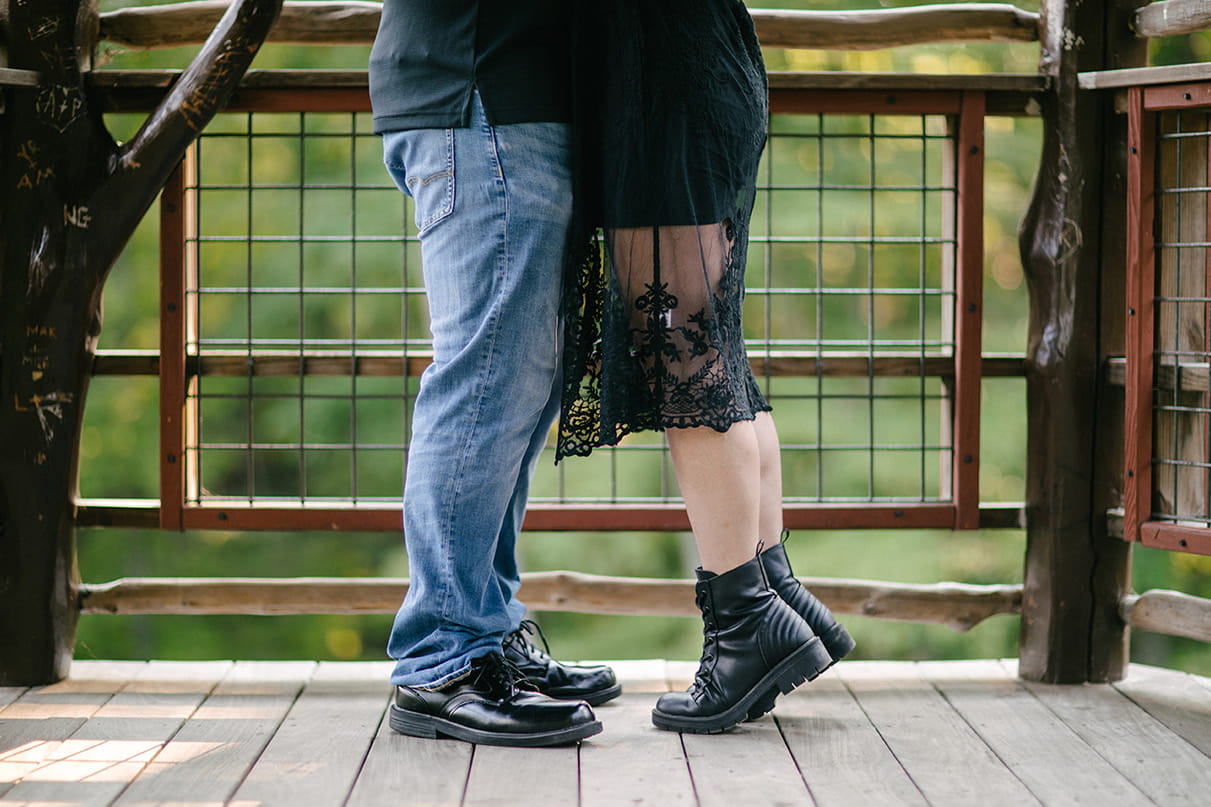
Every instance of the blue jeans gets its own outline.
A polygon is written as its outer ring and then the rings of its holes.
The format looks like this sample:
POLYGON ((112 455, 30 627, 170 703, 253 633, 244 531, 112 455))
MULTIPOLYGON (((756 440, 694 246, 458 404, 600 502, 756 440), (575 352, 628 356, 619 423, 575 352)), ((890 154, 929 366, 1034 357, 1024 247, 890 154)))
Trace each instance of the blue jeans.
POLYGON ((516 596, 520 583, 515 551, 533 472, 559 407, 560 303, 562 265, 569 231, 571 202, 569 129, 562 123, 489 124, 476 95, 468 128, 399 131, 384 135, 384 162, 398 187, 413 198, 434 342, 434 361, 423 374, 414 408, 404 490, 404 531, 412 584, 393 624, 387 652, 396 662, 391 683, 435 689, 466 674, 472 659, 500 649, 503 636, 518 627, 526 609, 516 596))

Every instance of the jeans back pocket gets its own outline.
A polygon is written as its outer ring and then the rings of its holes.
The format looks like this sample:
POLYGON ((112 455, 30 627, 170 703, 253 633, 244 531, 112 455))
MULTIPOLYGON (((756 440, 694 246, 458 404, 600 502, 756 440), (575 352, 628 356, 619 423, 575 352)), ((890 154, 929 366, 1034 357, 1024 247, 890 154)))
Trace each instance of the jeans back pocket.
POLYGON ((454 131, 450 129, 424 129, 390 133, 385 140, 385 164, 399 188, 412 198, 414 203, 414 221, 419 236, 453 213, 455 201, 454 131))

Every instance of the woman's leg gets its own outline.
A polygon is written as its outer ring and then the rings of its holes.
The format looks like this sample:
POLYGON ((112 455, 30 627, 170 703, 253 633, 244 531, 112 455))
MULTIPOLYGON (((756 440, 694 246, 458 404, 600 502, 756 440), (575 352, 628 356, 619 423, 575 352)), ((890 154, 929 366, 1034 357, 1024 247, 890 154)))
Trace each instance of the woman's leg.
POLYGON ((723 434, 709 427, 668 429, 667 436, 676 475, 690 520, 703 569, 718 574, 734 568, 753 558, 760 538, 760 519, 762 504, 761 460, 757 430, 751 421, 739 421, 723 434))
POLYGON ((767 549, 780 541, 783 529, 782 498, 782 484, 780 454, 780 444, 773 418, 769 412, 757 412, 754 424, 754 429, 756 433, 760 458, 760 501, 759 534, 767 549))
POLYGON ((609 233, 610 255, 618 287, 629 308, 629 327, 633 350, 667 435, 675 471, 688 512, 702 566, 697 573, 696 600, 703 617, 704 637, 701 665, 688 692, 663 694, 653 710, 653 723, 664 729, 704 733, 720 731, 770 707, 776 695, 815 677, 831 660, 807 623, 771 589, 757 551, 767 524, 780 524, 780 515, 764 515, 762 510, 780 510, 777 458, 768 455, 778 447, 771 421, 750 419, 735 395, 746 394, 747 371, 739 384, 732 363, 740 336, 738 305, 739 267, 733 264, 733 229, 726 224, 615 230, 609 233), (714 429, 712 424, 729 424, 725 432, 714 429))

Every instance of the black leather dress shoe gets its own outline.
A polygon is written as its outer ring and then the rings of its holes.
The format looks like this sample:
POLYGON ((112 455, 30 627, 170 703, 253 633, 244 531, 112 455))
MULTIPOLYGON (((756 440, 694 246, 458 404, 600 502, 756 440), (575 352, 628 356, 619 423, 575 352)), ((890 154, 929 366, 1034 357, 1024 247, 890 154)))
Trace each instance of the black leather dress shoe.
POLYGON ((472 661, 469 674, 439 690, 427 690, 398 685, 389 712, 389 722, 392 729, 406 735, 429 738, 450 737, 481 744, 530 747, 569 744, 599 733, 602 728, 589 705, 581 701, 555 700, 530 688, 524 676, 499 653, 492 653, 472 661))
POLYGON ((553 698, 562 699, 583 700, 595 706, 617 697, 622 690, 613 670, 607 666, 570 665, 555 661, 544 649, 536 646, 527 635, 537 633, 545 648, 546 642, 538 625, 530 620, 523 620, 519 629, 507 635, 504 641, 503 650, 505 657, 525 675, 541 693, 553 698))

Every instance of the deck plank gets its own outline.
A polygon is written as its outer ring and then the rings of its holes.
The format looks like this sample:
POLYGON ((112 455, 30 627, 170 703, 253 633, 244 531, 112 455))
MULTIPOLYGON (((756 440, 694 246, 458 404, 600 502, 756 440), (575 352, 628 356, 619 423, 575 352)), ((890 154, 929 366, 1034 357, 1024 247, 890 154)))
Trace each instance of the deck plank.
POLYGON ((393 731, 385 718, 379 726, 346 807, 399 807, 403 802, 431 807, 458 807, 461 803, 471 764, 473 745, 453 740, 431 740, 402 735, 393 731))
POLYGON ((264 805, 341 804, 350 793, 388 706, 390 663, 368 662, 364 663, 321 663, 259 759, 235 794, 235 801, 264 805))
POLYGON ((191 802, 223 802, 230 798, 277 729, 316 666, 314 662, 237 662, 176 734, 158 753, 114 803, 121 805, 142 805, 186 799, 191 802))
POLYGON ((858 703, 836 674, 831 672, 791 694, 780 698, 773 715, 816 803, 822 807, 859 804, 871 807, 909 807, 926 804, 924 797, 887 746, 858 703))
POLYGON ((622 804, 710 807, 716 804, 922 805, 1199 803, 1211 785, 1211 679, 1132 664, 1127 680, 1115 685, 1050 686, 1018 681, 1013 662, 844 662, 821 679, 780 700, 774 715, 714 736, 681 735, 652 727, 649 712, 658 691, 686 683, 696 662, 617 662, 624 695, 596 710, 606 730, 576 747, 545 749, 488 748, 450 740, 433 741, 396 735, 381 718, 391 689, 383 684, 388 667, 377 663, 78 663, 65 683, 20 691, 0 707, 0 805, 58 804, 79 807, 160 803, 299 804, 318 807, 426 805, 565 804, 605 807, 622 804))
POLYGON ((848 662, 837 666, 837 674, 854 695, 893 753, 932 805, 970 805, 1018 807, 1039 802, 1022 783, 996 756, 953 708, 921 674, 913 662, 848 662))
POLYGON ((660 659, 639 659, 635 660, 609 661, 587 661, 581 663, 590 664, 606 664, 612 666, 624 692, 631 693, 647 692, 656 693, 668 691, 668 663, 660 659))
POLYGON ((1027 688, 1114 767, 1156 803, 1168 805, 1205 805, 1207 793, 1211 791, 1211 767, 1206 756, 1110 684, 1095 684, 1059 686, 1025 682, 1027 688))
MULTIPOLYGON (((597 708, 596 712, 605 727, 602 733, 582 743, 580 757, 582 807, 611 807, 621 804, 677 807, 697 803, 680 735, 657 729, 651 724, 651 708, 658 696, 656 692, 639 691, 643 688, 619 670, 624 691, 622 696, 597 708)), ((666 690, 670 674, 665 664, 662 669, 655 667, 643 676, 651 689, 666 690)))
POLYGON ((513 807, 520 804, 529 807, 565 807, 579 802, 579 745, 538 748, 523 748, 479 745, 475 747, 463 803, 464 807, 513 807))
POLYGON ((27 777, 59 760, 63 754, 79 750, 77 746, 65 745, 80 728, 135 677, 146 665, 141 662, 117 662, 77 663, 74 676, 53 685, 30 688, 0 709, 0 796, 7 802, 9 792, 27 777))
POLYGON ((1079 792, 1090 804, 1113 804, 1117 807, 1152 804, 1150 800, 1059 719, 997 661, 970 661, 922 662, 917 667, 998 756, 1040 801, 1046 804, 1063 803, 1079 792))
POLYGON ((0 708, 15 700, 28 691, 27 687, 6 686, 0 688, 0 708))
POLYGON ((231 667, 231 662, 185 662, 155 661, 141 666, 128 684, 107 701, 66 740, 48 763, 31 772, 6 795, 6 800, 34 803, 65 801, 76 807, 99 807, 110 804, 139 774, 153 757, 174 735, 231 667))
POLYGON ((1127 677, 1113 686, 1151 715, 1204 754, 1211 758, 1211 693, 1207 680, 1178 671, 1144 665, 1132 664, 1127 677))
POLYGON ((667 691, 686 691, 693 680, 699 666, 699 662, 683 661, 667 661, 666 666, 666 679, 667 691))
POLYGON ((766 717, 756 721, 745 723, 721 735, 683 735, 682 740, 695 790, 701 807, 732 807, 739 804, 804 805, 811 807, 814 801, 777 724, 772 718, 766 717))

